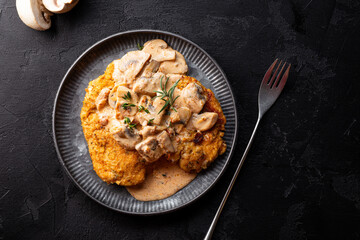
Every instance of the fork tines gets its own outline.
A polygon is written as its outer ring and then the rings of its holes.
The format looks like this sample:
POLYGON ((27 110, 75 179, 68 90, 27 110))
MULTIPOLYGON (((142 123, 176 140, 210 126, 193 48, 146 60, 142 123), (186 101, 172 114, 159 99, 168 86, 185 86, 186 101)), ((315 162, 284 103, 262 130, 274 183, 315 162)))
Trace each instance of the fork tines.
POLYGON ((278 88, 281 90, 284 86, 288 77, 291 64, 289 64, 286 62, 285 62, 282 64, 283 61, 281 59, 279 64, 276 63, 278 63, 278 59, 276 59, 269 68, 266 73, 261 84, 263 88, 265 84, 269 89, 274 88, 272 87, 278 88), (279 80, 282 74, 284 69, 287 64, 288 64, 288 66, 280 81, 279 80), (275 71, 273 73, 273 71, 276 65, 277 66, 275 71), (281 68, 281 69, 279 73, 278 73, 280 66, 281 68), (276 81, 275 79, 276 77, 276 81))

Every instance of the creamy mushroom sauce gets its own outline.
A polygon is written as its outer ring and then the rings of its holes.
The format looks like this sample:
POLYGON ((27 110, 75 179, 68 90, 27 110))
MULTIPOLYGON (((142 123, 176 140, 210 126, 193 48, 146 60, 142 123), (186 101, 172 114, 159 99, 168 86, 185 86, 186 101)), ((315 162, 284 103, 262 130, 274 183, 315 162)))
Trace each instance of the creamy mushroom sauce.
POLYGON ((142 201, 147 201, 158 200, 166 198, 174 194, 181 189, 191 182, 197 175, 196 173, 188 173, 184 171, 175 163, 165 160, 160 160, 147 168, 147 175, 146 180, 142 183, 135 186, 127 187, 128 192, 136 199, 142 201))
MULTIPOLYGON (((113 79, 117 82, 112 89, 103 88, 95 102, 100 122, 112 135, 117 142, 124 148, 130 150, 136 150, 146 162, 151 163, 156 161, 166 154, 176 152, 177 143, 181 137, 191 131, 205 131, 212 128, 218 119, 218 114, 213 112, 200 113, 206 101, 206 97, 201 87, 195 83, 191 83, 181 90, 175 87, 178 80, 188 71, 188 67, 182 54, 169 47, 165 41, 158 39, 145 42, 143 50, 129 52, 119 60, 114 61, 113 79), (166 90, 173 99, 168 106, 164 106, 167 100, 172 100, 167 96, 161 99, 160 92, 166 90)), ((172 195, 192 181, 197 174, 184 172, 178 165, 162 159, 148 168, 146 181, 138 186, 126 188, 138 200, 146 201, 162 199, 172 195)))

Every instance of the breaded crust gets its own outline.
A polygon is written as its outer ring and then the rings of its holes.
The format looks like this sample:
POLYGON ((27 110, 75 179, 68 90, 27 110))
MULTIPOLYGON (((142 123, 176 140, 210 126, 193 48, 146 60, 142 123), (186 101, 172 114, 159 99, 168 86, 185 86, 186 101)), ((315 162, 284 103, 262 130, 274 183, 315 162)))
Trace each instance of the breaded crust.
POLYGON ((124 186, 130 186, 138 184, 144 181, 145 177, 145 165, 138 153, 135 151, 129 151, 124 149, 115 141, 111 135, 100 123, 96 110, 95 101, 101 90, 106 87, 113 87, 114 81, 112 80, 113 64, 110 64, 104 74, 89 83, 83 103, 83 107, 81 113, 81 119, 84 135, 88 145, 90 155, 93 163, 93 167, 98 176, 104 181, 108 183, 115 183, 124 186))
POLYGON ((202 111, 203 112, 214 112, 218 113, 218 119, 215 125, 210 130, 203 132, 195 132, 183 139, 182 143, 178 147, 177 154, 181 154, 179 161, 179 166, 184 170, 188 172, 199 172, 203 169, 206 169, 210 163, 214 161, 218 156, 224 153, 226 149, 226 145, 222 138, 224 134, 226 119, 221 108, 220 104, 211 90, 204 87, 199 81, 192 77, 186 76, 178 84, 179 89, 186 87, 189 83, 194 82, 201 86, 207 97, 207 100, 202 111))
MULTIPOLYGON (((115 85, 112 76, 114 69, 114 64, 110 63, 104 74, 89 83, 83 103, 83 107, 81 113, 81 119, 84 135, 87 142, 94 169, 98 176, 104 181, 108 183, 114 183, 124 186, 130 186, 139 184, 145 180, 146 165, 140 156, 136 151, 132 151, 126 150, 117 143, 108 131, 100 124, 96 109, 95 101, 101 90, 106 87, 111 88, 115 85)), ((202 112, 214 112, 218 113, 218 119, 214 127, 207 131, 203 132, 192 132, 181 138, 176 152, 165 157, 172 160, 178 160, 181 168, 188 172, 199 172, 204 169, 220 155, 224 153, 226 149, 226 145, 222 138, 224 134, 226 120, 219 103, 210 89, 206 89, 199 81, 192 77, 184 76, 178 84, 179 89, 186 87, 189 83, 194 82, 200 85, 206 94, 207 99, 202 112)))

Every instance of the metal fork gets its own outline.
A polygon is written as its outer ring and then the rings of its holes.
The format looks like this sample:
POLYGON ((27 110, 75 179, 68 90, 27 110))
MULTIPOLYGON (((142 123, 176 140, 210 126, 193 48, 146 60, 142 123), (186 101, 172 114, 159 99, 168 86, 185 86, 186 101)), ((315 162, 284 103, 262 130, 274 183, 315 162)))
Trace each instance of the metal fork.
POLYGON ((256 132, 260 121, 269 108, 272 106, 279 96, 282 91, 284 87, 288 77, 291 64, 289 64, 284 74, 282 75, 284 69, 287 64, 287 61, 282 64, 282 60, 278 65, 278 59, 276 59, 269 68, 266 73, 261 83, 258 95, 258 118, 254 129, 250 139, 236 170, 236 171, 226 192, 210 226, 204 240, 210 240, 211 238, 217 222, 220 215, 227 199, 234 184, 242 166, 251 146, 256 132), (275 72, 273 71, 276 65, 277 66, 275 72), (281 66, 281 70, 278 74, 278 71, 281 66), (282 77, 280 81, 281 75, 282 77))

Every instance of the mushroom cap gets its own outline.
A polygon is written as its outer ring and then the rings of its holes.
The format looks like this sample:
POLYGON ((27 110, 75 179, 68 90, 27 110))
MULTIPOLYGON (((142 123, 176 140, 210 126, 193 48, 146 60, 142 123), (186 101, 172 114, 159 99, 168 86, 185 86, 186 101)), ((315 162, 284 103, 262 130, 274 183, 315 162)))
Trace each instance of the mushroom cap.
POLYGON ((192 113, 190 109, 187 107, 181 107, 177 109, 177 112, 173 111, 171 112, 170 119, 172 123, 177 123, 179 122, 186 125, 191 117, 192 113))
POLYGON ((113 75, 112 75, 114 80, 122 84, 128 84, 132 83, 132 82, 142 69, 144 65, 149 59, 151 55, 142 51, 131 51, 127 53, 119 60, 115 60, 114 63, 114 70, 113 75))
POLYGON ((116 108, 117 96, 118 96, 117 94, 117 90, 118 86, 114 86, 111 90, 108 97, 108 103, 110 106, 111 107, 114 109, 116 108))
MULTIPOLYGON (((133 86, 133 88, 134 92, 142 94, 145 94, 153 97, 154 96, 156 95, 155 90, 160 90, 160 81, 162 77, 164 80, 165 75, 161 73, 154 73, 152 77, 146 78, 148 77, 141 77, 137 79, 133 86)), ((169 86, 171 87, 170 83, 169 82, 167 86, 169 86)))
POLYGON ((50 18, 51 14, 41 3, 41 1, 35 0, 16 0, 16 7, 18 14, 20 18, 24 23, 25 24, 31 28, 42 31, 49 29, 51 25, 51 20, 50 18))
POLYGON ((202 88, 198 84, 194 83, 190 83, 182 90, 181 94, 180 101, 183 101, 190 110, 194 113, 199 113, 202 109, 206 101, 206 97, 202 88))
POLYGON ((115 108, 117 112, 118 113, 123 117, 128 117, 133 116, 137 113, 137 109, 138 99, 139 101, 137 94, 130 89, 124 86, 118 86, 116 92, 117 95, 116 106, 115 108), (123 107, 123 104, 132 104, 136 106, 130 107, 123 107), (123 98, 128 94, 130 94, 131 98, 126 100, 123 98))
POLYGON ((208 130, 214 126, 218 119, 218 114, 214 112, 205 112, 201 114, 196 114, 196 113, 192 115, 191 121, 196 130, 203 131, 204 131, 208 130))
POLYGON ((48 11, 59 14, 60 13, 65 13, 71 10, 79 1, 80 0, 42 0, 43 4, 48 11))
POLYGON ((170 152, 171 153, 175 152, 175 149, 171 141, 169 134, 164 129, 157 137, 157 139, 161 148, 166 152, 170 152))
POLYGON ((177 51, 175 51, 176 55, 176 58, 173 60, 165 61, 161 63, 159 68, 159 72, 162 72, 166 74, 184 74, 188 72, 188 66, 185 59, 183 55, 177 51))
MULTIPOLYGON (((141 125, 146 126, 148 125, 148 121, 153 118, 154 118, 153 115, 144 111, 138 111, 135 116, 136 121, 140 123, 141 125)), ((144 95, 140 98, 138 105, 140 106, 140 105, 144 107, 146 109, 148 109, 149 105, 152 104, 152 100, 150 96, 144 95)))
POLYGON ((136 145, 135 148, 142 157, 148 162, 153 162, 159 159, 164 153, 163 149, 161 148, 157 139, 155 136, 153 136, 147 138, 136 145))
POLYGON ((149 60, 151 61, 148 61, 140 72, 139 74, 141 77, 145 77, 149 78, 150 77, 155 73, 157 72, 160 65, 160 62, 153 60, 149 60))
POLYGON ((141 137, 139 135, 138 131, 135 129, 129 129, 127 126, 121 125, 112 132, 113 134, 114 139, 122 146, 126 149, 130 150, 134 150, 136 145, 137 144, 141 141, 141 137))
POLYGON ((173 49, 169 48, 166 42, 160 39, 155 39, 149 41, 144 44, 144 47, 142 51, 151 54, 151 58, 156 61, 160 62, 168 60, 175 60, 175 52, 173 49))

